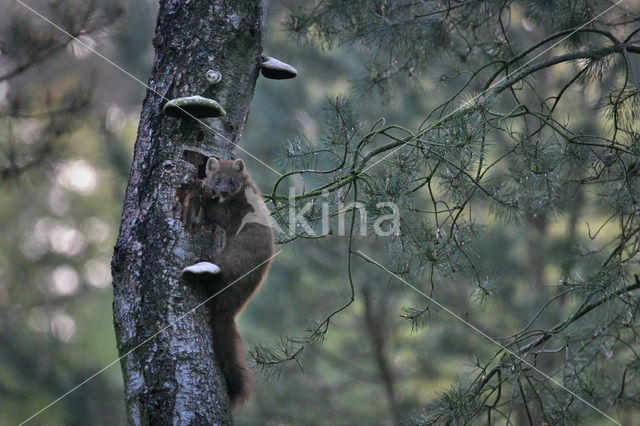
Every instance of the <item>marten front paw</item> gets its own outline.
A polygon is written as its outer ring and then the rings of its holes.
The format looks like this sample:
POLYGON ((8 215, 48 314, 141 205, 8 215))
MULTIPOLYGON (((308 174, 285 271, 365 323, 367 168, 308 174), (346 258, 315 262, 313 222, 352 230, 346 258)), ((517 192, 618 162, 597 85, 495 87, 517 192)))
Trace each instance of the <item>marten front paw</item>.
POLYGON ((200 262, 193 265, 186 267, 182 271, 183 276, 191 274, 195 274, 202 275, 210 274, 212 275, 220 273, 221 269, 219 266, 210 262, 200 262))

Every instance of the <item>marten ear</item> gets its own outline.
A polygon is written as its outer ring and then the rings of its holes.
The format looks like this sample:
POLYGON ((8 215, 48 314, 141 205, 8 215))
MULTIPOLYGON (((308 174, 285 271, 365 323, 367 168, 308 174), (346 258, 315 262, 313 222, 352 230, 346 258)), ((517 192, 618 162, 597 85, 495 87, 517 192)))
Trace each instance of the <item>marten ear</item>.
POLYGON ((245 167, 244 163, 242 159, 237 159, 234 161, 233 168, 233 169, 239 172, 241 172, 243 171, 245 167))
POLYGON ((207 162, 206 167, 206 176, 209 176, 215 172, 220 169, 219 161, 215 158, 214 157, 210 157, 207 162))

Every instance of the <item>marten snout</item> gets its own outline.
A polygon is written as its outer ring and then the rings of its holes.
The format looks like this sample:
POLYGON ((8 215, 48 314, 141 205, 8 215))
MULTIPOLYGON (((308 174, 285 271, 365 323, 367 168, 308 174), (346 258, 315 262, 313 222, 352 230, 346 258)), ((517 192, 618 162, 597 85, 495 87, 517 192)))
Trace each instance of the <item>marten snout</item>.
POLYGON ((235 182, 224 179, 216 182, 216 191, 219 196, 223 198, 227 198, 232 195, 239 191, 236 187, 235 182))

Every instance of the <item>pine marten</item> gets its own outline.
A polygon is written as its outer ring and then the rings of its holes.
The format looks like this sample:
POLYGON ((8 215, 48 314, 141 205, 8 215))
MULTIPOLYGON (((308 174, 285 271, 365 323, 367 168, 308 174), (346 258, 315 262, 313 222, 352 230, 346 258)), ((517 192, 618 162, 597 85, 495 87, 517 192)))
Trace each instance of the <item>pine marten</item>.
POLYGON ((274 242, 269 213, 258 189, 248 173, 242 160, 221 160, 211 157, 206 164, 206 176, 201 182, 201 204, 204 208, 205 219, 214 223, 224 231, 225 238, 222 249, 215 257, 214 264, 202 262, 183 269, 184 276, 212 286, 212 291, 219 291, 230 286, 211 300, 211 322, 214 348, 219 365, 225 378, 230 399, 233 409, 245 401, 249 394, 252 379, 245 358, 243 345, 234 318, 247 302, 266 276, 274 250, 274 242))

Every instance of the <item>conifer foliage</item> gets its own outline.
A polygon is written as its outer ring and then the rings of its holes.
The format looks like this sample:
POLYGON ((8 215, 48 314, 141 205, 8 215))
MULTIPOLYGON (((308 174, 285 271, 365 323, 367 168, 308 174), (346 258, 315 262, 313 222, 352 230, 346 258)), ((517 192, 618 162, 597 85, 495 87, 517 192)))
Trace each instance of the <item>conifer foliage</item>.
MULTIPOLYGON (((284 174, 271 193, 276 218, 283 218, 287 196, 282 188, 287 176, 301 177, 305 191, 295 196, 300 209, 307 208, 309 221, 319 220, 322 201, 361 202, 370 207, 368 221, 387 213, 374 207, 381 202, 394 202, 402 212, 400 230, 386 239, 385 271, 378 269, 381 284, 393 278, 388 271, 436 297, 457 286, 456 293, 468 301, 481 323, 484 305, 519 318, 522 328, 497 322, 489 333, 494 339, 489 352, 479 350, 472 370, 461 368, 459 383, 435 399, 424 401, 424 412, 411 418, 415 424, 570 424, 590 418, 617 419, 620 412, 638 403, 639 382, 638 331, 640 220, 640 8, 630 2, 578 0, 454 1, 320 0, 291 9, 286 21, 287 29, 303 43, 316 43, 327 49, 347 46, 367 57, 369 66, 357 77, 361 91, 377 90, 384 99, 393 101, 394 92, 408 87, 423 95, 425 108, 417 122, 398 124, 359 116, 359 102, 339 97, 328 102, 326 133, 315 141, 300 138, 286 143, 281 164, 284 174), (491 262, 486 233, 500 233, 503 227, 525 236, 525 263, 517 274, 502 273, 491 262), (512 305, 516 288, 526 293, 528 308, 515 313, 512 305)), ((356 212, 347 223, 348 268, 352 297, 323 322, 313 325, 302 339, 284 339, 278 348, 259 346, 253 354, 258 366, 268 374, 278 373, 286 361, 299 361, 306 345, 324 340, 333 318, 352 305, 355 295, 352 269, 357 261, 372 265, 365 243, 354 236, 360 225, 356 212)), ((410 328, 426 337, 435 306, 428 297, 421 306, 398 308, 410 328)), ((319 238, 302 229, 288 229, 284 219, 280 222, 290 238, 319 238)))

